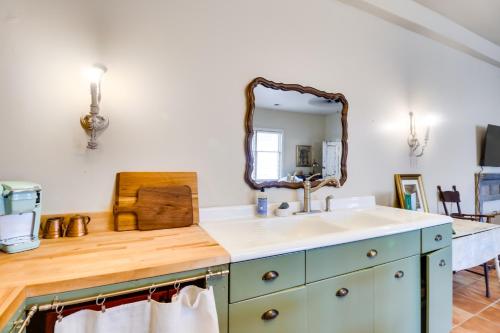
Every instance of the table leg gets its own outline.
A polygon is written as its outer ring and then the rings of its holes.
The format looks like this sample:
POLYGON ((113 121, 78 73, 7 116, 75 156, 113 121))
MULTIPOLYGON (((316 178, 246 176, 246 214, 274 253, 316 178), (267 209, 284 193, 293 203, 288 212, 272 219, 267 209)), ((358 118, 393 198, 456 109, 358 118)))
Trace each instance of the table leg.
POLYGON ((500 283, 500 268, 499 259, 498 255, 496 256, 495 257, 495 265, 497 277, 500 283))

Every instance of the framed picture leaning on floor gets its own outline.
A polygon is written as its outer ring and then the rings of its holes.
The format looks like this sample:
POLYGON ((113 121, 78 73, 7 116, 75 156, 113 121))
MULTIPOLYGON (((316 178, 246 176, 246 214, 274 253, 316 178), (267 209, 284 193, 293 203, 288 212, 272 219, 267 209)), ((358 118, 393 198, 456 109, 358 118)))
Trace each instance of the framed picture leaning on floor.
POLYGON ((400 207, 405 209, 417 211, 422 212, 429 212, 427 200, 423 183, 422 175, 418 174, 396 174, 395 177, 396 186, 400 207))

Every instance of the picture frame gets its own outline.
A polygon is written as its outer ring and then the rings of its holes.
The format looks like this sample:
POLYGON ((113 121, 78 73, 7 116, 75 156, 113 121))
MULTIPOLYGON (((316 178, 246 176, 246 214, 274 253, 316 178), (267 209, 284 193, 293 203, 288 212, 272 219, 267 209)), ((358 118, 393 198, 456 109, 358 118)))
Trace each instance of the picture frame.
POLYGON ((412 210, 422 212, 429 212, 429 209, 424 187, 423 178, 421 174, 395 174, 395 179, 397 194, 399 202, 400 208, 412 210))
POLYGON ((297 145, 296 148, 296 167, 312 167, 312 146, 310 145, 297 145))

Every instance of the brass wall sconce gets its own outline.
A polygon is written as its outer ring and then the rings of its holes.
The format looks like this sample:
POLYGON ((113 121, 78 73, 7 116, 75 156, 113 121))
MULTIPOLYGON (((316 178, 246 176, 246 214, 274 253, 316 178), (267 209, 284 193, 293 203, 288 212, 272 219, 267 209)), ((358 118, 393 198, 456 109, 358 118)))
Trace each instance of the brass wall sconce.
POLYGON ((101 83, 102 77, 107 70, 106 66, 99 64, 94 64, 92 68, 88 70, 88 75, 90 82, 90 89, 91 97, 90 112, 80 118, 80 123, 82 127, 90 137, 86 148, 94 150, 98 147, 97 136, 109 126, 109 120, 103 116, 99 114, 101 98, 101 83))

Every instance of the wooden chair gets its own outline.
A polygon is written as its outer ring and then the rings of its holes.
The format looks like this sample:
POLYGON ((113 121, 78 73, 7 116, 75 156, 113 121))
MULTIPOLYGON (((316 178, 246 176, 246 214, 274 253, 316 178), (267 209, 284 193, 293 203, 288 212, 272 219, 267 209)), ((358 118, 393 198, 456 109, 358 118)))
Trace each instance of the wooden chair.
MULTIPOLYGON (((452 186, 453 191, 443 191, 441 186, 437 186, 438 191, 440 200, 443 204, 445 214, 453 218, 459 219, 479 222, 483 222, 483 218, 488 224, 496 215, 486 214, 466 214, 462 213, 460 204, 461 200, 460 198, 460 194, 457 190, 455 185, 452 186), (448 203, 456 204, 458 213, 450 213, 446 204, 448 203)), ((484 274, 479 273, 471 270, 466 270, 466 271, 483 276, 485 277, 486 293, 486 297, 490 298, 489 277, 488 273, 490 269, 488 263, 483 263, 484 274)))
POLYGON ((496 216, 489 214, 463 214, 461 209, 460 202, 461 204, 460 194, 457 190, 455 185, 452 186, 453 191, 442 191, 441 186, 437 186, 439 192, 439 196, 444 208, 445 214, 454 218, 466 220, 482 222, 484 218, 487 223, 491 223, 491 220, 496 216), (447 203, 456 203, 458 212, 450 214, 448 210, 447 203))

